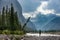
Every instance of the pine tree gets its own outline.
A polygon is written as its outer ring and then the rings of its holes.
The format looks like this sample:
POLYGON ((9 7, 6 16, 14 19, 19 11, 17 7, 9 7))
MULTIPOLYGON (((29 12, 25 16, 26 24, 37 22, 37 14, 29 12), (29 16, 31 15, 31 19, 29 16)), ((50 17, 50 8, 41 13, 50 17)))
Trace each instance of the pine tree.
POLYGON ((8 17, 7 20, 7 24, 10 28, 10 24, 11 16, 11 12, 10 8, 9 8, 7 16, 8 17))
POLYGON ((1 15, 1 10, 0 12, 0 17, 1 15))
POLYGON ((16 27, 17 27, 17 30, 22 30, 21 22, 20 24, 19 22, 17 12, 15 12, 14 19, 15 17, 14 21, 16 22, 14 22, 16 27))
POLYGON ((1 28, 3 31, 5 24, 5 7, 3 7, 2 14, 2 28, 1 28))
POLYGON ((6 6, 5 15, 5 25, 8 26, 8 6, 6 6))
POLYGON ((17 16, 17 12, 15 12, 14 17, 14 26, 17 27, 18 30, 19 24, 18 17, 17 16))
POLYGON ((2 22, 1 17, 1 10, 0 13, 0 28, 2 23, 1 20, 2 22))
POLYGON ((10 21, 10 26, 11 24, 10 28, 11 30, 15 30, 14 25, 14 11, 13 4, 11 4, 11 10, 10 21))

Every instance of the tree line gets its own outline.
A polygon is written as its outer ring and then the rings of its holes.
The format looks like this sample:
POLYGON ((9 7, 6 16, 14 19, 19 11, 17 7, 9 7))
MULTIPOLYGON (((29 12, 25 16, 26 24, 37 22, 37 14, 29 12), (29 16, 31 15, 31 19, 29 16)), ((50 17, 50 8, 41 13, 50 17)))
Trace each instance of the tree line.
POLYGON ((24 30, 25 26, 26 26, 30 19, 30 16, 27 21, 23 26, 22 28, 22 26, 18 19, 17 11, 14 10, 13 4, 12 3, 10 8, 9 9, 7 4, 7 6, 2 8, 2 11, 0 11, 0 30, 12 30, 10 31, 19 30, 24 30))

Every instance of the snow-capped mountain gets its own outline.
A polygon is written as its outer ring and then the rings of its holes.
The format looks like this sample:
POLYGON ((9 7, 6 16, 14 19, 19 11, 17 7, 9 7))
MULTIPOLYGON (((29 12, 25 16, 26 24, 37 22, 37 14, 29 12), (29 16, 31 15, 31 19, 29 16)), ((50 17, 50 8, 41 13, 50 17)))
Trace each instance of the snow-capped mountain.
MULTIPOLYGON (((11 6, 11 2, 13 5, 16 12, 17 10, 18 14, 19 22, 23 23, 21 24, 23 25, 26 21, 27 20, 23 17, 22 12, 22 8, 20 4, 19 4, 17 0, 0 0, 0 12, 2 9, 4 5, 5 8, 7 4, 9 9, 11 6)), ((33 30, 35 30, 35 26, 31 21, 27 24, 27 28, 28 27, 33 30)))
MULTIPOLYGON (((45 28, 48 29, 44 26, 46 25, 57 16, 54 14, 48 14, 46 15, 42 14, 38 14, 40 15, 36 15, 38 16, 36 17, 34 22, 33 22, 36 26, 37 30, 44 30, 45 28)), ((33 18, 32 20, 34 20, 33 18)), ((48 26, 48 28, 49 28, 49 27, 48 26)))
POLYGON ((39 20, 34 23, 40 26, 37 27, 37 29, 43 30, 41 31, 50 30, 60 30, 60 16, 59 16, 55 14, 51 14, 45 15, 41 14, 37 16, 39 17, 37 19, 39 20))
POLYGON ((46 27, 45 30, 47 29, 48 30, 60 30, 60 16, 57 16, 46 25, 44 26, 46 27))

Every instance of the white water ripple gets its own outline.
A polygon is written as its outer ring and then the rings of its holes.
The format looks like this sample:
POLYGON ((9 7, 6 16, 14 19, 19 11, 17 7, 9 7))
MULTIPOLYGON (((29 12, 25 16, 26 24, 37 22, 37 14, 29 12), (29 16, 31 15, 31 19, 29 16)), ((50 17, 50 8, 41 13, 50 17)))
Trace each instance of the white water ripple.
POLYGON ((38 36, 36 37, 43 36, 60 36, 60 35, 56 34, 52 34, 42 33, 41 34, 37 33, 26 33, 25 37, 26 36, 38 36))

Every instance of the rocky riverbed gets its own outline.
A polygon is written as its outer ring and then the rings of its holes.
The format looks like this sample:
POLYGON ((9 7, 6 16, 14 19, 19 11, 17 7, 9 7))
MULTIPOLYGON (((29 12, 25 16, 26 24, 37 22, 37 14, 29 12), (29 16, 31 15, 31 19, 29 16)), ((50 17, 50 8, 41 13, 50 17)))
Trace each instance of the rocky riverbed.
POLYGON ((55 36, 51 35, 53 36, 50 35, 46 36, 47 35, 43 36, 41 35, 37 36, 33 35, 35 36, 25 36, 13 35, 0 35, 0 40, 60 40, 60 36, 55 36))
POLYGON ((45 36, 35 37, 29 36, 31 37, 24 37, 24 40, 60 40, 60 37, 58 36, 45 36))

